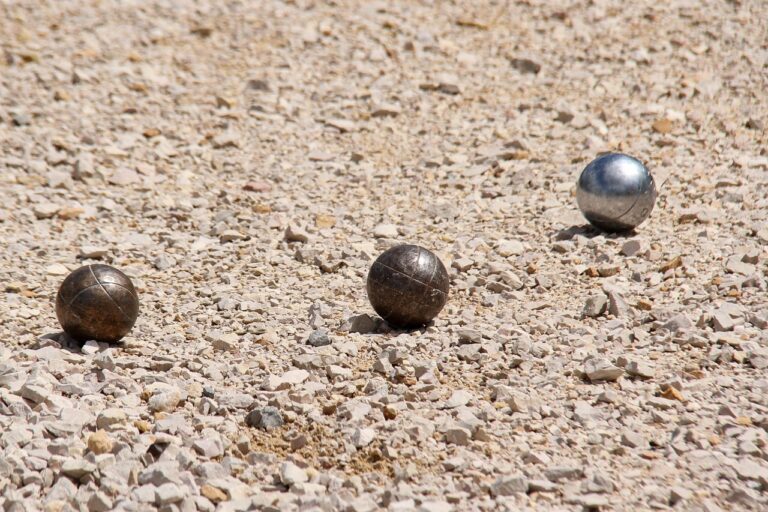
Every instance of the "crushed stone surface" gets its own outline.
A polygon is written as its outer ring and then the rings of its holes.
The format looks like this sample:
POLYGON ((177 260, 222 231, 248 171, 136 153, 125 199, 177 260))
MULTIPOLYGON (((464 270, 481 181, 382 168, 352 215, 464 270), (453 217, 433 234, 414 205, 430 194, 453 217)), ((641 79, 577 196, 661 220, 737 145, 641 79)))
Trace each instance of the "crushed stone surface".
POLYGON ((285 511, 662 510, 765 510, 768 505, 768 133, 767 3, 758 0, 722 1, 321 1, 105 0, 88 2, 0 1, 0 488, 0 508, 5 511, 285 511), (438 253, 452 277, 449 302, 431 326, 411 331, 393 330, 374 314, 365 294, 368 265, 385 249, 407 241, 438 253), (141 299, 140 319, 121 344, 76 344, 60 333, 53 306, 56 290, 69 271, 89 263, 109 263, 131 276, 141 299), (644 160, 656 179, 660 195, 650 219, 631 234, 605 234, 588 227, 575 205, 574 186, 581 168, 603 151, 622 151, 644 160))

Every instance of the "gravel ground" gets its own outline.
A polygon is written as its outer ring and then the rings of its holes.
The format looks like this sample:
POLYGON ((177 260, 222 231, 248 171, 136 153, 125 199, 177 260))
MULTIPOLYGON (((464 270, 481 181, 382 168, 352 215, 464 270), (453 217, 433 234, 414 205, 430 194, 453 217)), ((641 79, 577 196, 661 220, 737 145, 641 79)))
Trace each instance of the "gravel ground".
POLYGON ((768 309, 766 282, 768 235, 768 69, 767 4, 760 0, 439 2, 139 0, 65 1, 0 0, 0 313, 0 507, 7 511, 418 510, 765 510, 768 505, 768 309), (401 242, 418 243, 438 253, 452 274, 449 303, 431 327, 410 332, 392 331, 375 316, 364 293, 367 268, 380 251, 401 242), (141 296, 141 314, 133 332, 119 345, 75 344, 59 333, 52 299, 67 272, 94 262, 113 264, 131 276, 141 296), (643 159, 663 186, 650 221, 626 236, 604 235, 587 227, 575 206, 574 181, 588 161, 607 149, 623 151, 643 159))

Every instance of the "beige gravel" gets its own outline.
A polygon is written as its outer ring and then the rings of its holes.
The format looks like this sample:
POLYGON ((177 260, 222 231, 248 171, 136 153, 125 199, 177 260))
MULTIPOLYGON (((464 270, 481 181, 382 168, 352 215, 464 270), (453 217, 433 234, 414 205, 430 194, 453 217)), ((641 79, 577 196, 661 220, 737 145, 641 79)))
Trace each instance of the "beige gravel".
POLYGON ((762 1, 542 2, 104 0, 89 2, 0 1, 0 275, 5 292, 0 303, 0 506, 5 510, 342 510, 346 511, 401 510, 764 510, 768 503, 768 301, 766 297, 768 128, 768 4, 762 1), (364 293, 367 267, 380 252, 398 242, 418 243, 438 253, 452 273, 450 301, 432 326, 412 332, 393 331, 374 316, 364 293), (93 261, 116 265, 134 279, 142 302, 140 319, 123 344, 78 346, 59 334, 52 301, 67 272, 93 261), (636 233, 608 236, 588 228, 576 208, 572 188, 581 169, 600 151, 623 151, 644 160, 661 186, 655 211, 636 233))

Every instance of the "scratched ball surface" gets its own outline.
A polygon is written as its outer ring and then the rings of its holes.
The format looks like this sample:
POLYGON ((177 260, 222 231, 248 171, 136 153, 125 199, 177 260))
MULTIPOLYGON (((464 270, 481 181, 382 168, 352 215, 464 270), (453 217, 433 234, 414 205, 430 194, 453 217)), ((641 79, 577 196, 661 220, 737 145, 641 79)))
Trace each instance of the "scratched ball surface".
POLYGON ((634 229, 648 218, 654 206, 657 193, 653 177, 648 170, 639 160, 621 153, 610 153, 601 156, 590 162, 582 172, 577 183, 577 203, 585 218, 596 227, 606 231, 616 232, 634 229))
POLYGON ((73 338, 79 341, 93 340, 111 343, 119 341, 131 330, 138 316, 139 302, 136 291, 130 279, 121 271, 108 265, 97 264, 80 267, 67 276, 59 288, 56 298, 56 313, 63 330, 73 338))
POLYGON ((445 267, 437 256, 425 248, 414 245, 400 245, 389 249, 380 255, 371 266, 367 279, 367 289, 368 297, 375 311, 390 325, 401 328, 417 327, 428 323, 441 311, 447 300, 449 288, 449 277, 445 267))

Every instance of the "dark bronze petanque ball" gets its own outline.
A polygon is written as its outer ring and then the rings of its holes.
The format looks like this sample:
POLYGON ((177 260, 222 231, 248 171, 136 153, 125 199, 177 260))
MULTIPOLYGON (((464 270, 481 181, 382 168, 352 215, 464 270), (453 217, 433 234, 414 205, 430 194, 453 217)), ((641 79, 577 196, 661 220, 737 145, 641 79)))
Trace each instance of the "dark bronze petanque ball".
POLYGON ((136 291, 130 279, 121 271, 108 265, 96 264, 81 267, 69 274, 60 286, 56 299, 56 313, 63 330, 73 338, 79 341, 93 340, 111 343, 117 342, 131 330, 138 316, 139 302, 136 291))
POLYGON ((449 277, 445 267, 437 256, 425 248, 414 245, 400 245, 389 249, 380 255, 371 266, 367 280, 367 291, 369 300, 375 311, 390 325, 401 328, 417 327, 428 323, 440 312, 447 300, 449 288, 449 277))

